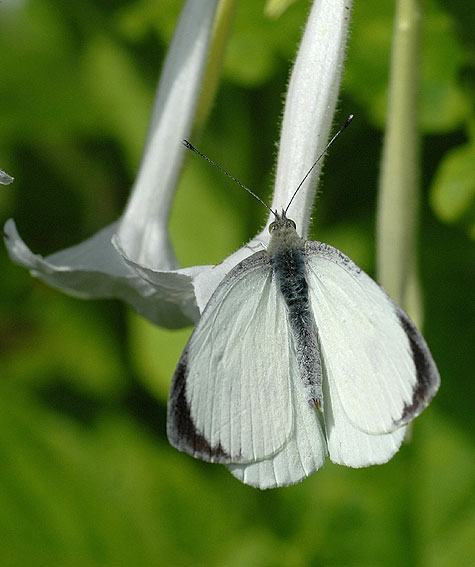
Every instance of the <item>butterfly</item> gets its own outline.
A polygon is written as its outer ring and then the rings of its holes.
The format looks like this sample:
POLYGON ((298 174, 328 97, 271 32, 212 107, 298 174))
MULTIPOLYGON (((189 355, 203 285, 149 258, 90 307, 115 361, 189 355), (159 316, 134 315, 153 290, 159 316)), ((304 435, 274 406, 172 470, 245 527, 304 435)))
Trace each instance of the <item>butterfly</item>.
POLYGON ((167 432, 170 443, 176 448, 202 460, 227 465, 233 475, 244 483, 263 489, 290 485, 299 482, 323 466, 328 455, 333 462, 352 467, 360 467, 387 462, 400 447, 405 433, 405 425, 421 413, 436 393, 440 382, 439 373, 424 339, 408 316, 377 283, 342 252, 327 244, 303 239, 297 234, 295 222, 286 216, 288 207, 281 212, 273 211, 275 219, 269 228, 271 235, 267 249, 252 254, 229 271, 211 297, 180 358, 173 379, 168 404, 167 432))

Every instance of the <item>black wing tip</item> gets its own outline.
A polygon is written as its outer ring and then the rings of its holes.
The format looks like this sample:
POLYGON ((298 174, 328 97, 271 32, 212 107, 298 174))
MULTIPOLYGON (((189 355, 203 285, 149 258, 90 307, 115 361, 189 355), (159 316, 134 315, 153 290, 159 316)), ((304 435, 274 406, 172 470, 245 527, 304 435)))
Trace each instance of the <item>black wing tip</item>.
POLYGON ((217 463, 226 463, 237 462, 237 460, 232 458, 219 443, 216 447, 212 447, 208 441, 202 434, 197 431, 190 414, 190 408, 186 399, 186 380, 188 372, 187 355, 186 350, 182 356, 177 367, 173 380, 168 404, 167 427, 167 434, 170 444, 179 450, 187 453, 194 457, 205 461, 217 463))
POLYGON ((397 315, 400 323, 408 339, 412 357, 415 366, 417 377, 416 383, 413 392, 411 403, 405 405, 400 419, 395 422, 395 425, 400 426, 407 423, 419 415, 429 404, 439 389, 440 383, 440 376, 438 370, 427 345, 423 337, 414 324, 405 312, 399 309, 397 315))

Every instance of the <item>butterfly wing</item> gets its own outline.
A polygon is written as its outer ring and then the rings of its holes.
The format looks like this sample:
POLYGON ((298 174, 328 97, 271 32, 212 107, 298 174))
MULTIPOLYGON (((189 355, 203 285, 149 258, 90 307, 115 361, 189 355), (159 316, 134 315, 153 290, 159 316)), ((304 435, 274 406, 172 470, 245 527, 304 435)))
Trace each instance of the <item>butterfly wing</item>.
POLYGON ((168 406, 167 432, 171 444, 180 450, 207 461, 226 463, 243 463, 256 461, 277 453, 289 439, 293 425, 292 373, 296 367, 292 360, 295 356, 286 315, 285 303, 277 287, 273 273, 265 252, 259 252, 244 260, 230 271, 215 291, 195 328, 181 357, 174 375, 168 406))
POLYGON ((307 391, 298 371, 297 360, 294 356, 290 358, 292 382, 292 391, 294 404, 292 435, 281 450, 267 458, 251 463, 229 465, 230 472, 242 482, 263 489, 287 486, 297 483, 309 476, 324 465, 327 454, 326 441, 320 421, 320 416, 314 405, 309 404, 307 391))
MULTIPOLYGON (((305 246, 307 272, 312 308, 315 317, 330 397, 335 399, 335 415, 346 416, 351 426, 364 433, 375 435, 391 433, 421 413, 435 394, 441 382, 437 369, 424 339, 404 311, 364 272, 346 256, 336 249, 324 243, 307 241, 305 246)), ((331 431, 326 431, 331 447, 331 431)), ((390 443, 399 441, 397 434, 390 443)))
MULTIPOLYGON (((389 433, 377 435, 367 433, 356 427, 350 422, 343 408, 334 380, 326 379, 323 383, 323 394, 326 401, 324 409, 325 424, 328 452, 332 461, 339 464, 356 468, 385 463, 391 459, 401 446, 406 430, 405 425, 389 433)), ((324 373, 326 377, 325 361, 323 362, 324 373)))

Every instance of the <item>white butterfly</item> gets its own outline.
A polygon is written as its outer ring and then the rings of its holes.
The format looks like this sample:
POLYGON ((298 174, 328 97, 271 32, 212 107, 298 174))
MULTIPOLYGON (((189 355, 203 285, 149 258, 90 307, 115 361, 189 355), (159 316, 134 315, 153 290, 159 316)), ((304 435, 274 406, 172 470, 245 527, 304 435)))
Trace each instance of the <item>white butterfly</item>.
POLYGON ((437 369, 425 341, 405 312, 363 271, 342 252, 325 243, 304 240, 297 234, 295 224, 285 213, 273 212, 276 221, 270 225, 271 239, 267 250, 255 253, 234 267, 217 287, 194 330, 180 359, 174 375, 168 405, 167 433, 171 444, 197 458, 227 465, 234 476, 246 483, 263 489, 289 485, 299 482, 322 466, 328 453, 333 462, 352 467, 360 467, 387 462, 399 448, 405 433, 405 425, 422 412, 437 391, 440 381, 437 369))

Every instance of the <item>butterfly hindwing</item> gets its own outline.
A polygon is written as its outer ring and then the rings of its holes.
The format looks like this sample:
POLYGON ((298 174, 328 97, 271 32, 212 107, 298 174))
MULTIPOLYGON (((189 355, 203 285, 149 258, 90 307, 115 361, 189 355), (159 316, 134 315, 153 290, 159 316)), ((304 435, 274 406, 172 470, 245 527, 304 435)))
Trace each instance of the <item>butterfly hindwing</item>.
POLYGON ((290 362, 293 366, 291 370, 294 406, 292 434, 282 450, 267 458, 259 461, 245 464, 230 465, 229 469, 234 476, 245 483, 263 489, 287 486, 297 483, 309 476, 324 465, 327 454, 326 440, 320 421, 319 413, 313 404, 309 403, 307 390, 299 374, 296 357, 291 357, 290 362))
MULTIPOLYGON (((385 463, 391 459, 400 447, 405 435, 406 427, 402 426, 391 432, 379 435, 366 433, 350 422, 344 410, 334 381, 325 379, 323 384, 324 388, 324 397, 326 401, 324 409, 325 417, 325 428, 328 451, 331 460, 335 463, 356 468, 385 463)), ((325 356, 322 352, 323 361, 325 356)), ((323 365, 325 370, 325 362, 323 365)))

